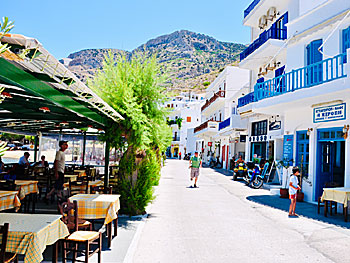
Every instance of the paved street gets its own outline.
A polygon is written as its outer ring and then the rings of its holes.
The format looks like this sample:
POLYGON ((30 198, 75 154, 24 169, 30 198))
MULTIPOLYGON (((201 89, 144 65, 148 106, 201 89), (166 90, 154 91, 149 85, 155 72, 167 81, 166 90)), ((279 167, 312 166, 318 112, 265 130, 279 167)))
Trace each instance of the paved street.
MULTIPOLYGON (((167 164, 162 170, 162 178, 156 192, 157 197, 149 211, 149 217, 143 227, 133 255, 132 262, 260 262, 350 262, 350 252, 348 248, 350 243, 350 223, 342 223, 345 227, 329 224, 324 221, 302 216, 298 218, 288 218, 287 213, 273 204, 263 205, 259 200, 279 200, 270 196, 269 191, 261 189, 257 190, 248 188, 241 182, 233 182, 231 176, 226 176, 209 168, 203 168, 198 182, 199 188, 190 188, 188 161, 167 160, 167 164)), ((308 205, 297 205, 297 212, 301 213, 300 209, 308 205)), ((282 200, 287 206, 289 200, 282 200)))

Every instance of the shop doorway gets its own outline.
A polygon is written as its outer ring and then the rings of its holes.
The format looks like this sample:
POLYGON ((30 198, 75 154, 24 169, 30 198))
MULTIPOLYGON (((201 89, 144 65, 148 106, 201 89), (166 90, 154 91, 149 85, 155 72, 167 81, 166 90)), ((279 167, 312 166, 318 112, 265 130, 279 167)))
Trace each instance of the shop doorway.
POLYGON ((344 186, 345 156, 345 142, 343 138, 343 134, 341 128, 340 129, 322 130, 318 132, 318 153, 317 164, 316 187, 316 191, 315 199, 316 201, 322 194, 324 186, 331 185, 339 187, 344 186))
POLYGON ((261 159, 262 158, 266 159, 266 142, 255 142, 251 143, 251 160, 259 162, 261 159), (256 159, 258 160, 253 160, 256 159))

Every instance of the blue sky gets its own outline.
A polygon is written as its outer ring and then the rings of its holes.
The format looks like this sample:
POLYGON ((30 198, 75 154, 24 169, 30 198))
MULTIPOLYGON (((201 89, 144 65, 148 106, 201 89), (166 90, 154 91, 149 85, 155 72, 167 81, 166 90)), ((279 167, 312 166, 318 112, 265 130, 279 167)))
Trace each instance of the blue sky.
POLYGON ((67 57, 71 53, 88 48, 117 48, 127 50, 131 50, 151 39, 164 34, 168 34, 178 30, 184 29, 209 35, 221 41, 244 43, 249 43, 249 28, 242 26, 243 11, 253 0, 218 0, 214 1, 202 0, 179 0, 175 1, 145 0, 93 0, 19 0, 17 1, 6 1, 1 4, 0 17, 8 16, 10 20, 15 21, 15 27, 12 32, 34 37, 40 41, 47 50, 57 58, 67 57))

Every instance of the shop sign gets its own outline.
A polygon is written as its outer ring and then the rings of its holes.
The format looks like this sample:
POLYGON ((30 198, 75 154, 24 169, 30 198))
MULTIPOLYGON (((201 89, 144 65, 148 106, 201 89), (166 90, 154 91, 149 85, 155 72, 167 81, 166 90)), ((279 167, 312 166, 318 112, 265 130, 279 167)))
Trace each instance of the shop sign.
POLYGON ((283 150, 283 160, 285 163, 286 166, 289 161, 291 166, 293 162, 293 146, 294 136, 292 135, 284 135, 283 150))
POLYGON ((212 142, 208 142, 208 146, 211 147, 212 146, 212 142))
POLYGON ((322 107, 314 108, 313 117, 314 124, 315 123, 324 122, 342 120, 346 119, 346 105, 347 104, 344 103, 336 105, 322 107))
POLYGON ((249 142, 266 142, 267 140, 267 135, 261 135, 259 136, 250 136, 249 138, 249 142))
POLYGON ((270 122, 269 125, 269 131, 277 130, 281 129, 281 121, 272 121, 274 122, 270 122))

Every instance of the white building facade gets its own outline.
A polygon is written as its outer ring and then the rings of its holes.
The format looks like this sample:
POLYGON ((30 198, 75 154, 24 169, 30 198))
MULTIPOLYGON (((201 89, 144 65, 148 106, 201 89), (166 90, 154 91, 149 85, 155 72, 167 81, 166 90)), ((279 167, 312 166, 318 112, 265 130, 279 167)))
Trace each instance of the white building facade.
POLYGON ((172 143, 169 149, 168 153, 169 157, 178 158, 180 153, 182 158, 188 153, 192 153, 195 149, 195 142, 193 138, 193 128, 199 125, 201 121, 201 117, 200 110, 201 106, 204 102, 204 95, 194 93, 182 92, 182 93, 166 103, 165 102, 165 107, 169 108, 170 112, 168 121, 172 129, 172 143), (189 136, 188 134, 188 130, 190 130, 189 136))
POLYGON ((287 35, 281 39, 269 39, 259 46, 248 55, 241 56, 240 66, 246 68, 252 63, 246 60, 254 57, 255 61, 262 61, 252 71, 251 93, 239 99, 239 105, 238 109, 242 117, 249 119, 246 161, 259 157, 274 160, 283 160, 302 167, 303 174, 307 176, 307 182, 303 179, 303 190, 306 201, 316 201, 322 194, 323 188, 328 184, 350 187, 350 143, 347 137, 350 121, 349 112, 350 90, 350 2, 343 0, 321 0, 307 1, 301 0, 287 1, 262 0, 253 2, 245 12, 244 24, 252 27, 252 37, 261 23, 268 20, 266 31, 280 26, 272 24, 288 13, 287 23, 282 23, 287 35), (276 43, 275 50, 270 48, 276 43))
POLYGON ((194 134, 197 138, 196 150, 202 153, 202 158, 205 163, 209 164, 212 156, 215 158, 218 157, 222 163, 224 168, 229 168, 229 161, 235 153, 232 144, 236 142, 237 133, 233 134, 235 132, 240 132, 233 129, 238 128, 244 131, 240 122, 240 117, 237 113, 237 105, 238 97, 244 89, 247 89, 247 84, 249 81, 249 72, 250 71, 231 66, 229 66, 224 69, 209 87, 207 88, 205 96, 206 100, 204 104, 201 108, 202 123, 194 129, 194 134), (227 128, 225 133, 219 133, 219 131, 224 129, 227 128), (234 100, 236 95, 237 99, 234 100))

